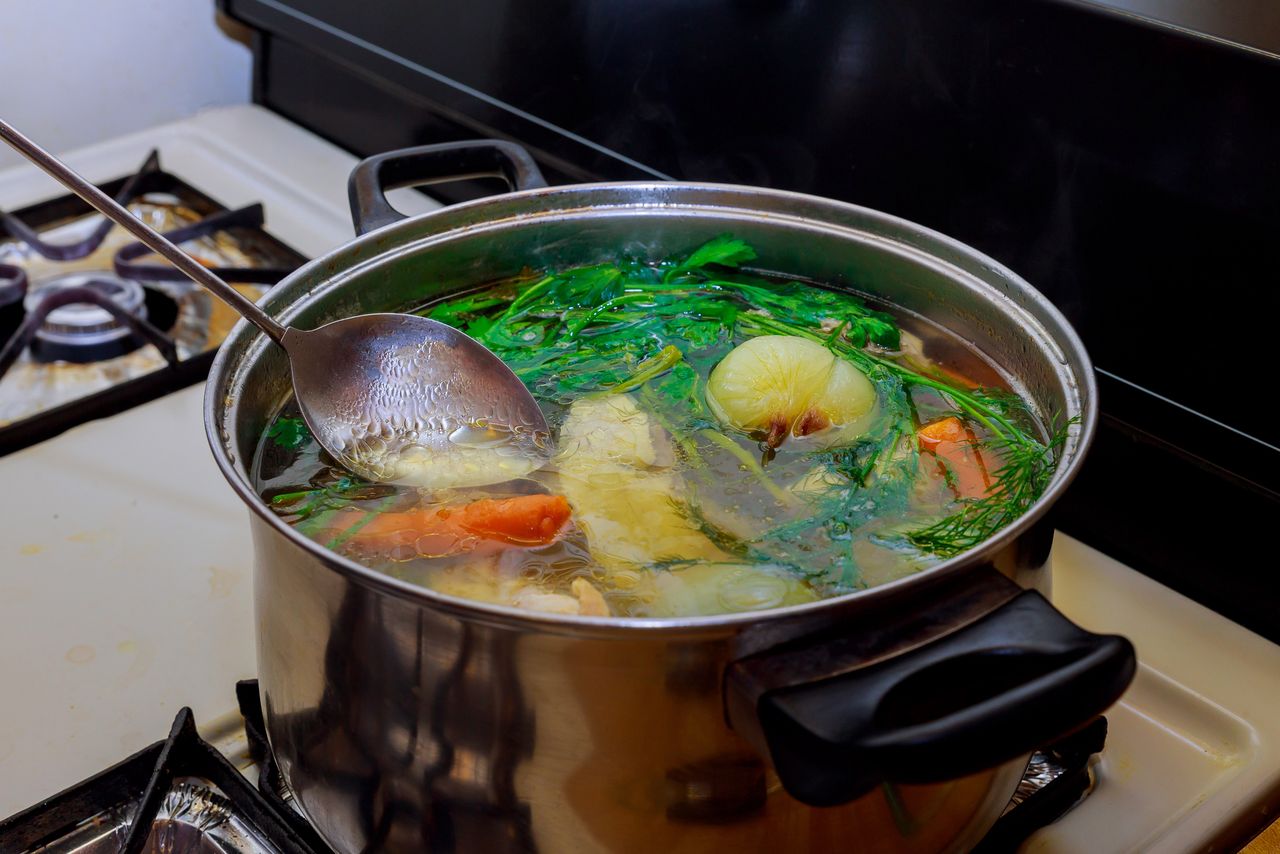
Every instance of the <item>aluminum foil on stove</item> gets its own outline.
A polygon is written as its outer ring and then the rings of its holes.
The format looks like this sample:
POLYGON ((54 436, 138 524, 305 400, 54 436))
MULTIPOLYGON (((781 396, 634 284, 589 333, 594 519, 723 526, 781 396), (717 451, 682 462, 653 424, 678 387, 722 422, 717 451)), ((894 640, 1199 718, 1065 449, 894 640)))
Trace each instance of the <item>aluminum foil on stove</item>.
MULTIPOLYGON (((151 832, 142 850, 146 854, 275 854, 278 850, 253 826, 238 816, 229 800, 201 783, 187 778, 174 784, 167 794, 152 824, 151 832)), ((115 854, 122 848, 129 833, 137 803, 126 803, 83 822, 63 836, 37 849, 21 854, 115 854)))

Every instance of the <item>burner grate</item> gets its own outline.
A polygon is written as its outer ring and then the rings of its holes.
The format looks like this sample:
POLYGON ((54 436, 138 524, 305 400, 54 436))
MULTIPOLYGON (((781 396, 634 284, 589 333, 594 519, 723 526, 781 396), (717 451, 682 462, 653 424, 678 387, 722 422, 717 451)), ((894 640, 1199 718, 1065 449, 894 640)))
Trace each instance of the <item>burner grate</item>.
MULTIPOLYGON (((40 442, 86 421, 120 412, 205 379, 216 348, 237 317, 173 268, 148 255, 149 251, 75 197, 67 194, 12 212, 0 211, 0 456, 40 442)), ((161 167, 154 151, 138 173, 103 184, 101 188, 188 250, 223 278, 254 299, 307 260, 264 230, 264 207, 256 203, 233 211, 161 167)))
POLYGON ((1084 727, 1035 753, 1015 794, 999 820, 974 849, 972 854, 1003 854, 1014 851, 1035 831, 1052 823, 1064 815, 1091 792, 1096 782, 1094 766, 1097 755, 1103 750, 1107 733, 1107 720, 1100 716, 1084 727))
POLYGON ((305 835, 300 835, 221 753, 198 737, 191 709, 185 708, 178 713, 168 737, 94 777, 0 823, 0 851, 18 854, 39 850, 42 854, 63 851, 133 854, 178 850, 212 850, 242 854, 329 854, 328 849, 314 847, 305 835), (188 843, 175 848, 175 842, 188 843))
MULTIPOLYGON (((74 261, 90 256, 98 249, 114 226, 109 220, 103 219, 89 234, 78 240, 68 243, 56 243, 44 240, 38 231, 17 215, 0 211, 0 222, 11 235, 26 244, 43 258, 53 261, 74 261)), ((125 205, 152 189, 157 177, 164 175, 160 168, 158 150, 152 150, 140 168, 126 179, 114 197, 119 204, 125 205)))
POLYGON ((10 264, 0 264, 0 342, 9 340, 17 331, 25 314, 24 300, 27 292, 28 284, 26 273, 21 267, 10 264))
MULTIPOLYGON (((237 230, 261 230, 265 222, 263 205, 255 204, 240 209, 215 213, 191 225, 164 233, 170 241, 180 246, 185 242, 237 230)), ((136 260, 152 252, 142 243, 134 242, 118 249, 114 259, 114 269, 118 276, 139 281, 167 281, 188 282, 187 277, 174 267, 166 263, 141 263, 136 260)), ((295 267, 261 266, 257 267, 239 266, 210 266, 210 270, 225 281, 274 285, 290 273, 295 267)))

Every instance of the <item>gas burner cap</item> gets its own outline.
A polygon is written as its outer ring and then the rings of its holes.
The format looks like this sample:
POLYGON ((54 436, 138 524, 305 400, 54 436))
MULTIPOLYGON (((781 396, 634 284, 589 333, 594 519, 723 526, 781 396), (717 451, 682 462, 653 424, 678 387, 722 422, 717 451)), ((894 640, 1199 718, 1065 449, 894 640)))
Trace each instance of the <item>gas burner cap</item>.
POLYGON ((22 268, 8 264, 0 264, 0 308, 22 301, 27 291, 27 277, 25 272, 22 268))
MULTIPOLYGON (((53 309, 36 333, 36 339, 51 344, 76 347, 101 345, 122 340, 131 336, 131 330, 105 309, 91 303, 73 303, 53 309)), ((34 311, 47 296, 72 288, 88 288, 110 299, 131 315, 145 319, 147 315, 144 289, 136 282, 103 272, 67 274, 41 282, 30 289, 23 302, 28 313, 34 311)))

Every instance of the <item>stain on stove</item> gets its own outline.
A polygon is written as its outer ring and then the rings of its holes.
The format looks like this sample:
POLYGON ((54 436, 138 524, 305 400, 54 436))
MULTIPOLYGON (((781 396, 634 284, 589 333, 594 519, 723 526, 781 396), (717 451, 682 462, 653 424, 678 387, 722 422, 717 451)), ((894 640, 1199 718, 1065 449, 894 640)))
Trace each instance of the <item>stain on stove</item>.
POLYGON ((229 597, 241 576, 240 572, 215 566, 209 566, 209 597, 216 599, 229 597))
POLYGON ((117 653, 126 656, 132 656, 132 660, 122 676, 120 682, 123 687, 127 687, 145 674, 154 660, 154 650, 152 645, 145 641, 138 641, 127 639, 116 644, 117 653))
POLYGON ((30 556, 39 554, 45 549, 41 544, 24 544, 19 549, 19 554, 23 556, 30 556))
POLYGON ((101 530, 85 531, 69 535, 65 538, 70 542, 91 544, 98 542, 110 536, 112 532, 106 529, 101 530))
POLYGON ((65 659, 70 663, 79 665, 92 662, 96 657, 96 652, 93 646, 85 644, 78 644, 71 647, 65 655, 65 659))
POLYGON ((1127 753, 1117 752, 1104 758, 1103 762, 1107 764, 1109 771, 1117 781, 1124 781, 1129 779, 1133 776, 1134 770, 1132 759, 1127 753))

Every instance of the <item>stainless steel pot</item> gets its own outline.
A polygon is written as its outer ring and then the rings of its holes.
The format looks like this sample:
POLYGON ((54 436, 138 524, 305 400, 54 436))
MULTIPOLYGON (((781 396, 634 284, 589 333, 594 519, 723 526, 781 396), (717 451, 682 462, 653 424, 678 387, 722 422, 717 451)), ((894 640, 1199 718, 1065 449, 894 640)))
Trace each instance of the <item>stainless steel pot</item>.
POLYGON ((248 469, 267 421, 290 391, 282 352, 242 322, 223 345, 208 384, 205 418, 214 455, 232 486, 252 511, 260 681, 270 742, 299 804, 338 850, 575 851, 815 850, 855 845, 865 851, 961 851, 983 835, 1004 808, 1033 747, 1082 725, 1115 701, 1133 675, 1133 648, 1121 638, 1088 634, 1062 618, 1047 601, 1051 531, 1043 516, 1074 475, 1095 429, 1096 405, 1091 365, 1078 338, 1053 306, 1009 270, 951 239, 882 213, 815 197, 747 187, 658 183, 623 183, 546 188, 524 151, 503 143, 468 143, 408 150, 365 161, 352 177, 353 212, 363 236, 302 268, 274 289, 264 305, 282 321, 306 326, 361 312, 412 307, 444 293, 534 269, 592 263, 623 252, 658 257, 679 254, 720 233, 732 232, 757 247, 763 267, 881 296, 960 333, 999 363, 1041 412, 1080 416, 1050 487, 1024 517, 980 547, 917 575, 844 597, 766 612, 674 620, 563 617, 449 598, 363 568, 292 531, 252 490, 248 469), (385 202, 383 187, 488 173, 504 175, 522 190, 402 220, 385 202))

